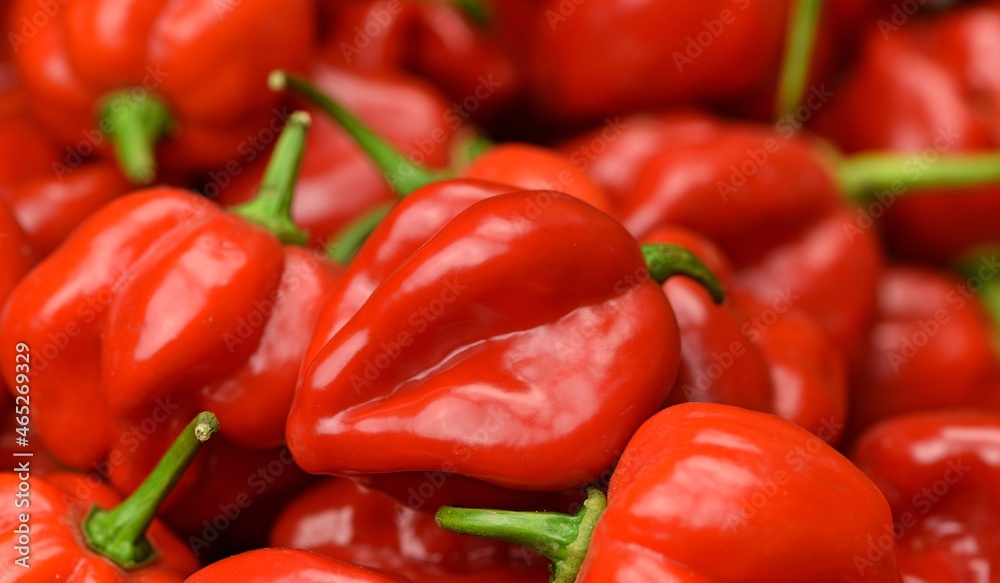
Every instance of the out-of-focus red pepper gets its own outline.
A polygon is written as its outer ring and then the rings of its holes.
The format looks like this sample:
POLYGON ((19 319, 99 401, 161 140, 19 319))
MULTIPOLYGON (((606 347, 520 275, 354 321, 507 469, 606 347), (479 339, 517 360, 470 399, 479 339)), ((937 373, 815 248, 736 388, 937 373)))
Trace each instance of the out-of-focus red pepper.
POLYGON ((546 513, 522 513, 443 508, 437 514, 438 522, 448 530, 518 542, 554 559, 554 582, 594 583, 643 581, 724 582, 761 581, 789 582, 830 580, 860 582, 901 582, 891 537, 889 547, 868 564, 858 564, 876 538, 892 527, 892 517, 885 498, 860 470, 816 436, 774 416, 719 404, 689 403, 668 408, 646 422, 630 441, 612 477, 607 502, 598 490, 592 490, 582 511, 575 516, 546 513))
MULTIPOLYGON (((881 255, 875 232, 857 218, 858 210, 841 195, 831 168, 810 143, 787 132, 747 125, 731 125, 721 128, 704 127, 698 119, 688 135, 692 137, 675 145, 661 145, 656 138, 637 142, 638 153, 629 154, 625 144, 616 148, 613 158, 599 167, 606 177, 619 159, 633 169, 643 161, 631 194, 619 195, 626 203, 621 213, 625 226, 640 238, 661 225, 678 225, 700 232, 717 242, 735 266, 734 281, 779 316, 791 307, 807 312, 820 323, 852 365, 860 360, 862 342, 874 310, 875 287, 881 268, 881 255)), ((668 135, 690 123, 683 118, 677 123, 668 120, 648 131, 668 135)))
POLYGON ((0 202, 0 254, 4 259, 0 264, 0 309, 15 286, 31 268, 35 261, 35 254, 25 234, 5 203, 0 202))
POLYGON ((896 416, 872 427, 858 441, 852 459, 885 494, 893 513, 893 526, 880 533, 873 548, 864 557, 867 562, 895 542, 901 570, 907 581, 948 583, 994 582, 1000 580, 1000 541, 997 525, 1000 508, 997 493, 1000 476, 996 461, 1000 455, 1000 417, 997 413, 957 409, 896 416))
POLYGON ((21 180, 41 175, 54 176, 52 165, 54 161, 61 160, 64 155, 57 146, 39 126, 27 117, 27 107, 25 95, 20 91, 10 91, 0 95, 0 198, 6 198, 11 185, 21 180))
POLYGON ((970 3, 930 19, 889 16, 869 31, 857 66, 850 71, 830 102, 819 111, 814 128, 847 152, 890 151, 897 156, 882 158, 885 165, 894 168, 894 175, 871 186, 878 191, 879 219, 891 250, 909 257, 938 260, 951 259, 975 245, 1000 242, 1000 228, 993 219, 1000 210, 1000 119, 1000 77, 993 66, 1000 57, 1000 2, 970 3), (953 169, 950 156, 988 153, 994 155, 953 169), (943 183, 927 188, 922 187, 941 174, 943 183))
POLYGON ((269 81, 275 90, 289 89, 313 102, 345 129, 373 159, 397 194, 404 196, 420 187, 438 180, 456 177, 490 181, 526 190, 543 189, 557 190, 572 195, 606 212, 610 212, 611 204, 604 192, 581 170, 564 157, 542 147, 521 143, 509 143, 474 152, 473 159, 457 170, 436 171, 410 160, 345 108, 302 78, 276 70, 269 81))
POLYGON ((323 57, 333 63, 342 63, 361 70, 408 70, 432 81, 443 89, 454 101, 449 116, 456 120, 487 120, 510 105, 524 89, 525 73, 519 65, 518 46, 523 45, 523 27, 532 16, 534 9, 529 2, 511 1, 487 4, 482 2, 407 2, 399 0, 365 0, 340 3, 323 17, 332 23, 324 41, 323 57), (475 14, 475 3, 488 13, 475 14))
POLYGON ((249 583, 302 583, 315 581, 325 583, 409 583, 407 579, 397 575, 383 573, 344 563, 309 551, 294 549, 267 548, 250 551, 218 561, 198 571, 186 579, 183 583, 229 583, 233 581, 243 581, 249 583))
MULTIPOLYGON (((880 281, 878 291, 878 313, 867 344, 866 357, 860 376, 853 385, 851 423, 859 431, 879 420, 902 412, 957 407, 974 407, 1000 410, 1000 365, 996 350, 996 333, 986 309, 975 291, 984 281, 963 280, 950 274, 921 267, 893 266, 887 270, 880 281)), ((1000 267, 990 255, 985 257, 992 262, 993 275, 1000 267)))
POLYGON ((106 486, 91 476, 57 473, 42 479, 33 476, 32 457, 15 458, 21 464, 15 471, 0 474, 0 492, 12 502, 0 512, 0 522, 3 526, 0 573, 5 581, 31 582, 58 581, 177 583, 198 568, 198 562, 184 543, 154 518, 157 509, 205 441, 219 428, 213 414, 201 413, 187 425, 152 473, 135 494, 123 502, 106 486))
POLYGON ((681 333, 681 363, 675 387, 668 399, 669 404, 690 401, 727 404, 776 414, 805 428, 833 444, 840 439, 845 422, 848 387, 845 364, 839 352, 821 328, 808 314, 790 305, 778 318, 770 306, 761 303, 732 282, 732 269, 719 249, 705 238, 682 228, 657 229, 644 239, 645 243, 670 243, 692 251, 727 288, 727 302, 717 306, 705 289, 684 278, 669 279, 662 286, 673 307, 681 333))
POLYGON ((20 0, 11 16, 15 58, 32 113, 66 145, 76 150, 106 149, 111 141, 126 174, 134 182, 147 183, 153 179, 157 163, 185 171, 211 169, 235 157, 238 144, 266 124, 278 100, 265 86, 268 72, 277 67, 304 69, 313 49, 313 2, 239 2, 89 2, 61 5, 51 17, 37 0, 20 0), (48 16, 46 26, 32 24, 39 13, 48 16))
MULTIPOLYGON (((565 121, 595 121, 604 116, 644 108, 686 104, 730 105, 751 99, 754 92, 763 95, 761 101, 771 104, 794 2, 789 0, 762 3, 745 0, 721 0, 696 4, 638 3, 615 0, 600 0, 577 3, 549 0, 538 6, 528 37, 532 98, 545 113, 565 121)), ((842 38, 849 35, 868 8, 869 0, 824 3, 812 78, 821 79, 829 73, 831 61, 838 57, 842 38)))
MULTIPOLYGON (((399 149, 406 159, 435 168, 447 167, 457 132, 463 128, 463 122, 448 117, 448 104, 438 92, 417 79, 390 72, 366 73, 325 65, 316 65, 310 77, 317 87, 336 98, 399 149)), ((394 201, 394 195, 388 183, 368 157, 342 129, 324 116, 314 117, 315 122, 308 139, 300 177, 296 184, 292 213, 294 221, 310 234, 312 246, 323 247, 351 221, 379 204, 394 201)), ((263 164, 258 164, 234 178, 231 185, 220 184, 219 202, 229 205, 244 202, 253 196, 263 172, 263 164)), ((244 159, 255 157, 260 153, 252 148, 244 159)))
POLYGON ((404 575, 416 583, 431 583, 435 581, 506 583, 529 581, 543 582, 548 580, 548 570, 538 557, 512 545, 449 533, 437 525, 432 514, 409 508, 383 493, 368 489, 349 479, 336 478, 327 480, 300 495, 285 509, 273 528, 269 544, 276 547, 288 547, 313 551, 341 561, 404 575), (535 564, 530 571, 528 559, 535 564))
MULTIPOLYGON (((370 474, 439 470, 521 490, 556 491, 589 482, 610 464, 633 430, 663 402, 677 369, 676 322, 664 295, 651 278, 636 242, 613 220, 585 203, 559 193, 539 191, 496 195, 469 206, 396 266, 309 364, 300 383, 288 421, 287 441, 298 463, 307 471, 336 474, 370 474), (388 443, 408 443, 402 451, 388 443)), ((416 192, 392 211, 379 230, 393 233, 391 217, 417 205, 416 192)), ((418 244, 402 231, 392 243, 418 244)), ((690 256, 666 265, 705 278, 681 267, 690 256)), ((400 247, 386 245, 386 266, 400 247)))
MULTIPOLYGON (((243 493, 253 500, 260 491, 246 492, 257 468, 279 457, 285 419, 315 317, 339 270, 330 262, 286 241, 305 239, 286 216, 308 119, 294 113, 256 200, 230 214, 204 198, 179 189, 157 188, 119 198, 91 217, 61 247, 20 282, 0 319, 0 336, 8 362, 3 367, 9 385, 14 376, 12 348, 18 341, 31 345, 36 361, 32 369, 33 427, 50 452, 62 462, 82 470, 93 469, 123 492, 131 491, 166 446, 180 419, 201 408, 215 407, 229 429, 209 447, 208 460, 227 451, 229 475, 205 472, 212 465, 201 458, 174 494, 163 512, 186 513, 192 506, 207 512, 209 521, 243 493), (219 497, 201 497, 197 504, 182 502, 196 489, 219 497), (228 442, 255 452, 237 456, 228 442)), ((298 473, 290 459, 277 462, 284 480, 298 473)), ((282 488, 268 484, 267 496, 279 494, 282 488)))

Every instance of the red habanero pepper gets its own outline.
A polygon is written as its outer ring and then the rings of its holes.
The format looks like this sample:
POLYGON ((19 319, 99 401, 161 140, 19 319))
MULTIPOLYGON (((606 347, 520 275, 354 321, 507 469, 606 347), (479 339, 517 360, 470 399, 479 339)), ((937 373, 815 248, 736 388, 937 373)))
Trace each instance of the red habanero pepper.
POLYGON ((409 508, 385 494, 367 488, 348 478, 331 478, 302 493, 286 507, 272 529, 268 545, 313 551, 341 561, 400 574, 417 583, 447 582, 452 583, 514 583, 524 581, 545 582, 548 578, 548 569, 537 556, 513 545, 455 534, 444 530, 436 524, 433 514, 409 508), (529 561, 535 565, 529 570, 529 561))
POLYGON ((36 257, 27 237, 5 203, 0 200, 0 256, 4 257, 0 265, 0 310, 13 289, 34 264, 36 257))
POLYGON ((38 124, 28 118, 26 99, 22 91, 16 90, 0 94, 0 199, 6 198, 10 185, 24 179, 53 172, 53 162, 62 158, 64 154, 38 124))
POLYGON ((1000 454, 1000 416, 995 412, 956 409, 900 415, 886 420, 872 427, 861 436, 851 458, 885 494, 893 513, 894 524, 883 531, 864 558, 870 560, 895 539, 901 570, 907 581, 945 583, 1000 582, 1000 542, 996 520, 1000 512, 997 494, 1000 477, 996 461, 1000 454))
MULTIPOLYGON (((268 72, 277 67, 304 68, 313 49, 313 2, 265 2, 214 4, 195 1, 175 2, 90 2, 75 2, 61 7, 46 26, 38 27, 36 34, 14 46, 16 62, 33 115, 65 144, 79 150, 106 147, 110 141, 126 175, 134 182, 149 183, 154 179, 157 163, 183 171, 203 170, 221 165, 236 156, 237 144, 266 124, 279 100, 264 86, 268 72), (121 15, 110 20, 108 14, 121 15)), ((41 9, 38 0, 20 0, 10 19, 16 25, 29 21, 41 9)))
POLYGON ((995 348, 996 332, 983 297, 976 294, 972 280, 964 281, 949 273, 920 267, 899 265, 888 268, 880 281, 878 291, 878 312, 870 334, 864 365, 857 380, 853 383, 851 422, 855 431, 860 431, 877 421, 903 412, 959 407, 987 408, 1000 411, 1000 365, 995 348))
POLYGON ((382 474, 442 470, 512 489, 554 492, 588 483, 605 469, 636 427, 662 404, 677 371, 677 329, 669 303, 649 273, 662 280, 671 273, 687 273, 713 287, 716 283, 694 256, 679 253, 672 261, 647 267, 638 245, 616 221, 577 199, 545 190, 496 195, 477 202, 456 216, 393 270, 306 366, 288 420, 287 441, 297 463, 310 472, 337 474, 382 474))
MULTIPOLYGON (((409 159, 437 168, 447 167, 457 131, 462 129, 462 122, 449 123, 448 104, 436 90, 417 79, 390 72, 367 73, 321 64, 313 68, 310 78, 320 89, 334 96, 381 133, 409 159)), ((323 116, 314 117, 314 125, 310 132, 292 207, 292 217, 299 226, 310 233, 312 246, 323 247, 352 220, 380 204, 394 201, 394 194, 376 166, 338 125, 323 116)), ((217 182, 219 203, 229 205, 245 202, 253 196, 264 168, 258 164, 236 176, 229 186, 217 182)), ((251 162, 258 152, 249 148, 243 161, 251 162)))
POLYGON ((483 120, 508 106, 524 87, 524 74, 514 50, 523 44, 523 26, 530 19, 533 8, 523 1, 498 2, 486 6, 477 0, 441 2, 402 2, 391 0, 364 0, 360 2, 343 2, 324 18, 333 23, 324 40, 323 57, 331 62, 346 64, 356 69, 373 71, 400 70, 411 71, 441 87, 455 102, 449 114, 452 120, 483 120))
POLYGON ((810 143, 791 134, 757 126, 732 124, 694 142, 662 147, 645 161, 622 212, 623 222, 635 236, 642 237, 661 225, 683 226, 704 234, 720 246, 735 266, 734 282, 780 314, 792 305, 813 316, 853 365, 860 360, 861 344, 874 311, 875 288, 882 261, 876 234, 871 229, 859 227, 853 204, 842 198, 833 172, 810 143))
POLYGON ((305 550, 276 548, 265 548, 250 551, 223 559, 202 569, 185 579, 183 583, 229 583, 236 581, 252 583, 410 583, 407 579, 396 575, 374 571, 348 564, 305 550))
POLYGON ((456 177, 490 181, 525 190, 556 190, 574 196, 607 213, 612 207, 605 193, 584 172, 562 155, 532 144, 509 143, 472 152, 473 159, 457 170, 435 171, 408 159, 346 109, 302 78, 276 70, 268 81, 274 90, 288 89, 315 104, 345 129, 371 157, 399 196, 404 196, 422 186, 442 179, 456 177))
POLYGON ((437 514, 438 523, 452 531, 518 542, 553 559, 553 583, 714 582, 718 583, 827 581, 900 583, 901 578, 892 541, 880 556, 866 564, 858 565, 873 540, 893 526, 888 503, 872 482, 847 459, 812 434, 777 417, 730 406, 706 403, 687 403, 665 409, 644 423, 631 439, 611 479, 608 497, 593 489, 579 514, 525 513, 443 508, 437 514))
POLYGON ((993 1, 964 5, 931 18, 914 17, 901 27, 893 16, 869 32, 858 63, 848 74, 832 100, 818 112, 813 128, 846 151, 857 154, 862 163, 849 168, 856 180, 878 192, 877 200, 864 200, 874 206, 888 246, 897 254, 917 259, 948 260, 974 246, 1000 242, 1000 229, 992 218, 1000 211, 1000 80, 993 67, 1000 57, 1000 3, 993 1), (885 175, 882 180, 869 180, 866 166, 885 175), (864 156, 872 150, 885 150, 886 154, 864 156))
POLYGON ((13 502, 0 511, 0 522, 3 526, 0 573, 4 581, 28 583, 64 580, 100 583, 179 583, 198 568, 198 562, 184 543, 154 518, 157 509, 205 441, 218 429, 218 422, 212 413, 201 413, 186 426, 140 489, 123 502, 106 486, 92 476, 58 472, 43 479, 32 476, 31 458, 16 458, 25 461, 22 469, 0 474, 0 492, 13 502), (19 497, 20 485, 29 483, 30 496, 19 497), (25 505, 14 504, 18 499, 27 501, 25 505))
MULTIPOLYGON (((36 361, 32 367, 33 424, 38 436, 57 459, 80 470, 94 468, 122 491, 130 491, 164 446, 179 419, 195 408, 212 405, 230 426, 209 447, 209 459, 232 444, 250 452, 245 455, 229 454, 237 467, 228 475, 202 472, 210 463, 201 458, 171 498, 166 510, 184 512, 179 502, 196 486, 204 491, 219 491, 215 481, 246 489, 243 480, 231 481, 230 475, 248 475, 277 454, 284 435, 284 422, 314 320, 339 268, 302 248, 281 242, 305 240, 288 218, 289 197, 300 157, 308 116, 292 114, 256 200, 230 213, 191 192, 168 188, 150 189, 117 199, 96 213, 16 287, 0 320, 0 336, 5 353, 17 342, 29 343, 36 361)), ((197 506, 215 514, 223 500, 200 499, 197 506)), ((14 378, 13 356, 3 366, 7 382, 14 378)), ((289 478, 298 471, 288 460, 281 474, 289 478)), ((280 487, 268 487, 267 495, 279 493, 280 487)))

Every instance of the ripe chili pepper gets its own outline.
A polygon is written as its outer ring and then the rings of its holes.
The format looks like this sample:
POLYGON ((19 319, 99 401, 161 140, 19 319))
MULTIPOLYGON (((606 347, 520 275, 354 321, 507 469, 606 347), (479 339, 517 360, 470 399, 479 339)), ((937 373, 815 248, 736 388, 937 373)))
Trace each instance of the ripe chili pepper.
POLYGON ((721 403, 776 414, 816 434, 832 445, 840 439, 845 422, 848 388, 846 367, 836 348, 813 318, 791 306, 778 318, 769 320, 770 306, 763 304, 732 282, 732 268, 720 250, 704 237, 680 228, 658 229, 644 239, 645 243, 670 243, 692 251, 727 288, 727 302, 717 306, 706 291, 688 280, 678 278, 665 281, 663 288, 674 309, 681 335, 681 362, 678 378, 667 402, 673 404, 688 401, 721 403))
POLYGON ((734 280, 779 316, 793 306, 815 317, 853 367, 860 359, 862 342, 874 310, 875 287, 881 268, 881 255, 875 232, 857 225, 856 208, 842 198, 832 171, 809 142, 787 133, 748 125, 732 125, 692 143, 663 147, 645 162, 622 214, 625 226, 640 238, 661 225, 679 225, 702 233, 721 246, 735 266, 734 280))
MULTIPOLYGON (((309 472, 338 474, 368 474, 442 470, 521 490, 556 491, 586 483, 613 461, 615 447, 622 447, 633 429, 662 404, 676 371, 676 324, 667 301, 647 270, 637 244, 616 222, 587 204, 558 193, 539 191, 496 195, 472 204, 424 243, 408 240, 404 225, 398 238, 389 237, 380 271, 395 263, 399 243, 420 246, 382 280, 359 309, 309 363, 302 377, 288 421, 287 442, 297 462, 309 472), (625 365, 616 355, 625 353, 644 366, 625 365), (390 443, 408 443, 406 450, 386 446, 390 443), (581 449, 580 439, 600 442, 581 449)), ((691 274, 710 285, 715 281, 691 255, 682 255, 666 262, 664 269, 691 274)), ((417 206, 416 193, 393 210, 379 229, 392 234, 393 217, 417 206)))
POLYGON ((524 76, 516 49, 522 43, 522 28, 534 10, 526 2, 502 2, 485 6, 480 2, 403 2, 396 0, 366 0, 359 2, 344 2, 333 8, 323 19, 331 23, 324 42, 323 57, 331 62, 346 64, 356 69, 372 71, 408 70, 430 80, 442 89, 455 101, 448 116, 455 121, 488 119, 508 107, 524 88, 524 76))
POLYGON ((548 581, 548 570, 539 557, 513 545, 453 534, 440 528, 431 514, 409 508, 385 494, 367 488, 350 479, 336 478, 326 480, 300 495, 288 505, 274 526, 269 541, 270 546, 309 550, 345 562, 404 575, 415 583, 452 582, 514 583, 520 581, 548 581), (529 571, 529 560, 535 564, 529 571))
POLYGON ((32 458, 16 458, 24 463, 16 471, 0 474, 0 490, 10 502, 0 512, 0 523, 5 524, 0 552, 5 581, 31 582, 36 581, 140 582, 159 583, 178 582, 198 568, 198 562, 187 547, 154 517, 157 509, 205 441, 218 429, 218 422, 212 413, 201 413, 186 426, 140 489, 123 502, 105 485, 78 474, 58 473, 42 479, 32 476, 32 458), (24 484, 29 484, 25 495, 24 484))
POLYGON ((325 583, 409 583, 405 578, 387 573, 382 573, 344 563, 304 550, 267 548, 250 551, 218 561, 198 571, 186 579, 184 583, 228 583, 236 580, 251 583, 299 583, 309 581, 321 581, 325 583))
POLYGON ((39 125, 31 121, 27 116, 27 104, 25 94, 17 89, 0 94, 0 198, 6 198, 10 186, 18 181, 40 175, 52 173, 52 162, 59 159, 63 153, 39 125))
MULTIPOLYGON (((398 147, 407 159, 436 168, 447 167, 457 132, 463 128, 462 122, 452 124, 447 116, 448 105, 437 91, 417 79, 391 72, 365 73, 349 69, 319 64, 314 67, 310 78, 321 90, 334 96, 398 147)), ((310 244, 322 248, 354 219, 382 203, 392 202, 394 196, 384 177, 351 138, 333 122, 320 115, 310 132, 299 178, 296 184, 292 212, 294 222, 310 233, 310 244)), ((241 173, 226 186, 227 174, 219 174, 218 180, 209 175, 219 190, 218 202, 229 205, 245 202, 254 195, 264 168, 258 164, 241 173)), ((254 149, 250 149, 244 160, 259 153, 254 149)))
POLYGON ((1000 33, 1000 3, 982 2, 955 8, 933 18, 887 16, 867 34, 857 66, 851 69, 829 103, 819 112, 813 129, 835 141, 845 152, 887 151, 881 156, 866 156, 862 165, 848 169, 859 175, 852 178, 878 193, 872 201, 889 247, 898 254, 919 259, 948 260, 976 245, 1000 242, 1000 231, 992 218, 1000 209, 1000 118, 997 107, 1000 83, 991 66, 1000 56, 995 40, 1000 33), (875 181, 864 175, 869 167, 882 173, 885 178, 875 181))
POLYGON ((599 209, 610 212, 611 205, 603 191, 590 180, 586 174, 565 158, 547 149, 529 144, 510 143, 475 152, 472 160, 457 171, 434 171, 407 158, 345 108, 302 78, 276 70, 268 81, 274 90, 288 89, 314 103, 346 130, 368 154, 384 174, 394 191, 403 197, 420 187, 442 179, 457 177, 497 182, 526 190, 547 189, 562 191, 587 202, 599 209))
POLYGON ((994 412, 957 409, 900 415, 872 427, 858 441, 852 459, 882 490, 893 512, 893 525, 880 534, 864 558, 870 561, 895 541, 901 570, 906 580, 951 583, 997 580, 1000 540, 996 533, 996 490, 1000 481, 996 461, 1000 451, 1000 415, 994 412))
MULTIPOLYGON (((855 430, 860 431, 877 421, 903 412, 958 407, 973 407, 1000 410, 1000 366, 995 349, 996 333, 982 299, 974 291, 982 285, 982 280, 963 280, 945 272, 918 267, 897 265, 886 270, 878 287, 878 313, 870 334, 864 367, 852 388, 852 409, 850 417, 855 430)), ((995 254, 984 256, 996 267, 995 254)))
POLYGON ((0 264, 0 309, 16 285, 31 268, 35 261, 35 254, 25 234, 6 205, 0 201, 0 254, 4 259, 0 264))
MULTIPOLYGON (((563 120, 592 121, 608 115, 645 108, 698 103, 730 105, 761 92, 770 105, 788 29, 800 28, 790 23, 793 7, 802 3, 787 1, 760 3, 743 0, 724 0, 690 5, 655 3, 636 4, 617 0, 597 0, 579 4, 552 0, 540 3, 528 35, 532 99, 547 114, 563 120)), ((856 28, 857 20, 870 2, 825 2, 813 77, 821 79, 831 70, 829 62, 837 58, 839 40, 856 28)), ((811 52, 796 50, 792 54, 811 52)))
MULTIPOLYGON (((277 495, 298 472, 291 460, 278 464, 282 480, 269 474, 264 491, 246 483, 258 470, 280 456, 285 419, 315 317, 338 272, 338 267, 306 250, 281 241, 305 240, 288 218, 289 198, 301 152, 308 117, 293 114, 257 199, 231 213, 190 192, 169 188, 152 189, 117 199, 85 222, 72 237, 17 286, 0 321, 0 332, 5 352, 17 342, 27 342, 39 358, 32 371, 32 394, 38 399, 31 418, 40 439, 57 459, 81 470, 94 469, 121 491, 130 491, 164 448, 172 427, 191 411, 211 404, 229 427, 181 483, 163 512, 186 513, 187 524, 213 520, 222 504, 277 495), (228 475, 211 471, 215 457, 225 455, 228 475), (202 491, 197 504, 184 499, 202 491)), ((13 378, 12 357, 3 365, 7 381, 13 378)))
POLYGON ((699 581, 901 581, 893 546, 870 564, 857 564, 873 540, 893 525, 886 499, 859 469, 817 437, 774 416, 719 404, 687 403, 665 409, 644 423, 631 439, 611 480, 608 498, 594 489, 577 516, 548 513, 524 513, 444 508, 437 513, 438 523, 449 530, 512 541, 532 548, 554 560, 552 582, 699 581))
POLYGON ((44 11, 36 0, 20 0, 12 15, 15 58, 32 113, 66 145, 81 151, 107 147, 110 141, 126 175, 134 182, 147 183, 154 179, 156 163, 186 171, 211 169, 235 157, 238 144, 266 124, 279 100, 264 87, 267 73, 276 67, 304 68, 313 49, 312 21, 314 10, 313 2, 204 3, 195 1, 165 4, 102 2, 74 3, 59 8, 45 26, 32 25, 32 18, 44 11), (123 17, 109 20, 107 14, 119 14, 123 17))

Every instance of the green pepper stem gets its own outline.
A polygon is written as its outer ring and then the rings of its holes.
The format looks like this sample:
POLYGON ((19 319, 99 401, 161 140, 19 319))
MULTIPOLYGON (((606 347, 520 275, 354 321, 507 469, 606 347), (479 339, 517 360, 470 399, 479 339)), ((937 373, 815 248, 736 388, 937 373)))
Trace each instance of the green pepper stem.
POLYGON ((547 557, 553 562, 551 583, 571 583, 575 580, 586 555, 595 528, 607 505, 606 496, 599 490, 589 487, 582 509, 575 515, 546 512, 528 512, 467 509, 444 506, 436 513, 436 521, 442 528, 457 533, 496 539, 522 545, 547 557))
POLYGON ((800 104, 805 91, 808 79, 809 68, 815 42, 822 5, 822 0, 796 0, 791 11, 786 32, 786 40, 775 107, 777 120, 793 113, 800 104))
POLYGON ((113 509, 103 510, 95 505, 83 522, 83 531, 88 547, 126 569, 134 569, 156 558, 156 552, 146 538, 145 533, 162 503, 179 480, 204 442, 220 427, 215 415, 209 412, 201 412, 187 425, 147 478, 128 498, 113 509))
POLYGON ((725 292, 724 287, 706 266, 695 255, 685 248, 669 244, 658 243, 642 245, 642 251, 652 279, 661 284, 670 277, 676 275, 684 275, 692 278, 704 286, 716 304, 721 304, 725 298, 725 292))
POLYGON ((362 245, 367 239, 371 233, 382 221, 394 205, 390 203, 377 206, 348 225, 336 234, 331 244, 327 246, 327 255, 339 265, 346 266, 356 255, 362 245))
POLYGON ((154 180, 156 172, 155 150, 157 142, 171 130, 173 124, 170 112, 165 104, 155 96, 147 91, 134 91, 130 89, 110 94, 103 101, 99 115, 99 128, 109 128, 106 132, 110 138, 115 155, 124 174, 132 182, 138 184, 149 184, 154 180))
POLYGON ((948 156, 925 162, 921 156, 874 152, 845 157, 838 162, 836 172, 842 189, 848 197, 859 203, 867 202, 875 193, 890 190, 896 195, 905 190, 917 190, 941 187, 958 189, 1000 182, 1000 153, 957 155, 948 156))
POLYGON ((288 90, 304 98, 321 109, 346 131, 367 154, 383 173, 387 181, 397 195, 402 197, 425 185, 451 176, 452 172, 432 170, 409 160, 406 156, 357 117, 302 77, 278 70, 271 73, 268 80, 269 87, 274 91, 288 90))
POLYGON ((458 139, 451 151, 449 156, 452 167, 457 171, 461 171, 486 151, 495 146, 495 142, 491 139, 477 132, 469 132, 458 139))
POLYGON ((297 111, 292 113, 275 146, 256 196, 249 202, 230 209, 242 217, 263 227, 275 235, 283 242, 304 245, 309 236, 295 224, 291 216, 291 208, 294 195, 296 181, 304 154, 307 133, 312 121, 309 114, 303 111, 297 111))
MULTIPOLYGON (((987 249, 972 253, 959 262, 958 269, 967 279, 967 286, 971 288, 972 281, 979 281, 979 290, 974 290, 989 315, 996 333, 1000 338, 1000 280, 997 276, 997 270, 1000 265, 998 258, 1000 252, 996 249, 987 249), (984 266, 987 273, 982 273, 984 266)), ((996 348, 1000 351, 1000 344, 996 348)))
POLYGON ((489 27, 491 20, 489 8, 484 0, 449 0, 449 3, 466 16, 470 20, 480 27, 485 28, 489 27))

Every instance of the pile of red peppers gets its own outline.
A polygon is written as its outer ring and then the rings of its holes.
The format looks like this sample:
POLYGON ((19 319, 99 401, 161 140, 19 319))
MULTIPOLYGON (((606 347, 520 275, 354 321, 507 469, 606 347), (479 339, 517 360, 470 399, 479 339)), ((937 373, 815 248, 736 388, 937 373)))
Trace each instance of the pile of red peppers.
POLYGON ((6 41, 0 45, 0 582, 565 583, 1000 583, 1000 0, 714 0, 702 2, 603 0, 13 0, 0 6, 6 41))

